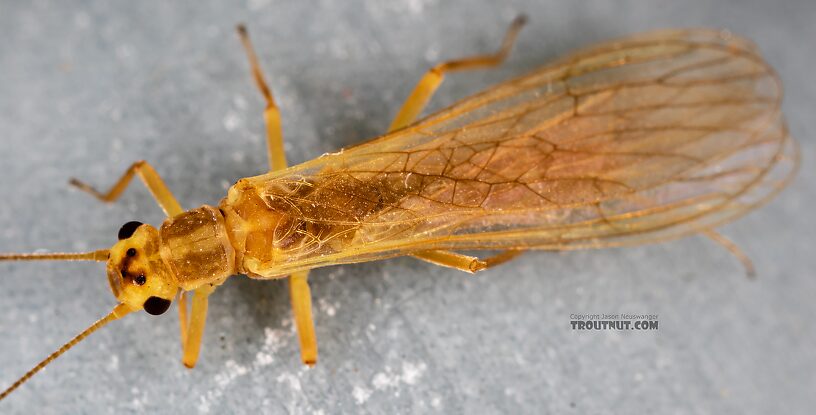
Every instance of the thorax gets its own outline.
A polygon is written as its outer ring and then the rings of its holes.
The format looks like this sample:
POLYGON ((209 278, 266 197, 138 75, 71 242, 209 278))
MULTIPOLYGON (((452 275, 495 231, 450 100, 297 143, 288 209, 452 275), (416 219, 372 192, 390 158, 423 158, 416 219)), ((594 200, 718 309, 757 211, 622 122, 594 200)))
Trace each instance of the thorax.
POLYGON ((171 269, 176 277, 179 286, 185 290, 195 289, 204 284, 219 284, 228 277, 236 273, 235 260, 235 251, 229 238, 224 217, 218 208, 205 205, 168 219, 163 223, 159 231, 161 240, 161 256, 171 269))

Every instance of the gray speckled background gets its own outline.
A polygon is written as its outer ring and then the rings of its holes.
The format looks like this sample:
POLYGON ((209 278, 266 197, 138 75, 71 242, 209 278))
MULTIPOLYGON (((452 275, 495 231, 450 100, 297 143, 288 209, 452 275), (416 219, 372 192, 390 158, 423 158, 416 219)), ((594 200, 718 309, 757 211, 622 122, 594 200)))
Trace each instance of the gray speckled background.
MULTIPOLYGON (((316 2, 244 1, 232 9, 223 2, 56 2, 0 1, 0 226, 0 251, 81 250, 110 246, 121 223, 134 219, 159 224, 163 216, 140 184, 133 186, 118 204, 106 206, 66 186, 69 175, 106 187, 135 159, 153 162, 185 207, 217 202, 235 179, 264 171, 260 101, 232 26, 239 21, 248 23, 282 110, 290 161, 299 162, 381 133, 423 70, 442 59, 493 50, 510 19, 521 10, 532 17, 508 63, 499 69, 453 75, 433 100, 435 109, 508 76, 520 74, 578 46, 640 30, 670 26, 719 26, 755 39, 788 87, 785 105, 792 133, 802 143, 803 167, 795 183, 770 205, 723 229, 756 261, 759 280, 747 281, 739 264, 725 251, 702 237, 626 250, 529 254, 509 265, 472 277, 409 259, 321 269, 312 274, 321 362, 314 370, 300 366, 285 283, 233 278, 212 297, 202 359, 192 372, 181 365, 175 312, 158 318, 138 313, 92 336, 0 404, 1 413, 381 413, 660 413, 681 414, 808 413, 816 403, 816 293, 814 136, 816 7, 812 1, 681 1, 446 2, 433 0, 316 2), (657 313, 661 326, 656 332, 577 332, 570 329, 569 314, 574 313, 657 313)), ((0 383, 3 387, 114 305, 101 264, 17 263, 0 265, 0 383)))

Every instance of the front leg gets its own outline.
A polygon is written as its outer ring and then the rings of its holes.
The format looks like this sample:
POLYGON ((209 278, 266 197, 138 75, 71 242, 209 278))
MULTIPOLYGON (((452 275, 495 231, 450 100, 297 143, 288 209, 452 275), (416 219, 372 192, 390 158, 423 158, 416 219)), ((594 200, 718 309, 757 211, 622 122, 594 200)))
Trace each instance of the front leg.
POLYGON ((187 317, 187 303, 186 293, 182 293, 179 299, 179 314, 181 326, 181 337, 183 353, 182 362, 187 368, 193 368, 197 361, 200 353, 201 343, 205 326, 208 306, 208 298, 215 289, 215 286, 208 284, 195 290, 192 295, 192 302, 189 321, 187 317))
POLYGON ((92 195, 101 201, 106 202, 112 202, 118 199, 130 183, 135 174, 139 177, 151 193, 159 205, 168 217, 172 217, 184 212, 180 205, 156 171, 150 164, 143 160, 135 162, 131 165, 114 185, 105 193, 100 192, 88 185, 74 178, 70 179, 69 183, 74 186, 92 195))

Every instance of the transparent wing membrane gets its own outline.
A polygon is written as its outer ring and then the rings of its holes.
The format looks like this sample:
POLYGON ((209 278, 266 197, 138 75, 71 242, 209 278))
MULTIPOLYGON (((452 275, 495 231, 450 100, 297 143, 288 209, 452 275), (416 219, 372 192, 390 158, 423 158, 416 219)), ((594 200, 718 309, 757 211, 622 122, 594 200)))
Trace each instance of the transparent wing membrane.
POLYGON ((591 47, 525 76, 501 84, 394 133, 288 169, 249 179, 267 206, 289 218, 280 225, 280 239, 297 235, 302 242, 288 249, 281 271, 390 257, 420 250, 447 249, 570 249, 641 244, 679 237, 734 219, 770 198, 787 183, 797 165, 797 146, 788 136, 780 110, 782 91, 778 78, 749 41, 716 31, 684 30, 649 33, 591 47))

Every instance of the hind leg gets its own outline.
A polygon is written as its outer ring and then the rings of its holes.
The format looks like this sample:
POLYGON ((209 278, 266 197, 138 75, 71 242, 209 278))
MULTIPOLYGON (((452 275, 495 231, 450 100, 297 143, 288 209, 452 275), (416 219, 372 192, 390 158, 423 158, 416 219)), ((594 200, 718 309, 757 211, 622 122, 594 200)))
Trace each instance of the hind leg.
MULTIPOLYGON (((395 131, 412 123, 420 114, 443 81, 445 73, 457 71, 487 68, 499 65, 505 60, 511 49, 520 30, 526 22, 526 17, 522 15, 515 18, 506 33, 500 49, 496 53, 485 55, 480 55, 444 62, 433 67, 420 79, 392 122, 388 132, 395 131)), ((486 267, 486 264, 481 264, 478 258, 463 255, 448 251, 427 251, 411 255, 419 259, 439 265, 462 270, 468 272, 475 272, 486 267)), ((518 256, 521 251, 506 251, 494 258, 507 257, 503 262, 518 256)))
POLYGON ((412 254, 415 258, 437 265, 456 269, 470 273, 474 273, 503 263, 511 260, 525 252, 522 250, 507 250, 493 256, 482 259, 449 251, 441 250, 433 250, 431 251, 423 251, 412 254))
POLYGON ((705 229, 700 232, 709 239, 725 248, 735 257, 741 262, 745 270, 747 277, 752 279, 756 277, 756 270, 749 256, 743 251, 731 240, 719 233, 711 229, 705 229))
POLYGON ((434 93, 444 80, 444 75, 448 72, 487 68, 497 66, 505 60, 511 49, 520 30, 526 22, 526 17, 522 15, 516 18, 506 32, 505 37, 499 50, 492 54, 480 55, 444 62, 433 67, 420 79, 392 122, 388 132, 397 130, 411 124, 418 116, 425 107, 434 93))

